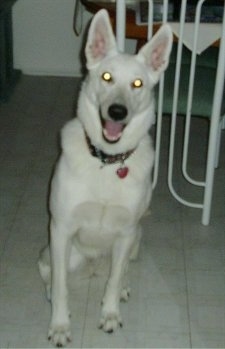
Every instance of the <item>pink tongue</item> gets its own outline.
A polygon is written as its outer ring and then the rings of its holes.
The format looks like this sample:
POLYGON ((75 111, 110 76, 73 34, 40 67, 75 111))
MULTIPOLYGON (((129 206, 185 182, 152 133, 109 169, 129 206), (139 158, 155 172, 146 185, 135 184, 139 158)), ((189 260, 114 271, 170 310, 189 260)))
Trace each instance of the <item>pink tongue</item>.
POLYGON ((120 134, 121 130, 122 132, 123 125, 120 123, 109 120, 108 119, 105 123, 104 127, 107 132, 108 135, 114 137, 115 137, 120 134))

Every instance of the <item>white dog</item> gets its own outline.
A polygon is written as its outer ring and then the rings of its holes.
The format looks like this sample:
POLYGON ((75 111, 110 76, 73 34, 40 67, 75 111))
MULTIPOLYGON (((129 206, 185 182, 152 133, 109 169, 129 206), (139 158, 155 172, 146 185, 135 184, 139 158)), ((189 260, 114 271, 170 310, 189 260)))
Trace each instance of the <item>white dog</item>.
POLYGON ((67 290, 67 270, 76 268, 83 260, 110 253, 112 257, 111 269, 102 304, 100 327, 107 332, 113 332, 118 326, 122 326, 119 304, 121 298, 127 299, 129 294, 123 282, 130 256, 137 251, 141 232, 139 221, 147 209, 151 198, 151 173, 154 155, 148 131, 154 119, 154 100, 153 87, 158 81, 161 74, 167 67, 172 44, 172 32, 168 25, 162 26, 153 39, 142 48, 137 55, 122 54, 118 52, 107 12, 103 9, 95 15, 90 27, 85 51, 87 62, 88 74, 83 83, 78 102, 77 118, 67 123, 62 132, 62 154, 56 168, 52 183, 50 201, 51 220, 50 225, 50 248, 46 248, 42 253, 39 262, 40 273, 46 285, 47 294, 52 303, 52 316, 48 336, 56 346, 61 347, 71 340, 67 290))

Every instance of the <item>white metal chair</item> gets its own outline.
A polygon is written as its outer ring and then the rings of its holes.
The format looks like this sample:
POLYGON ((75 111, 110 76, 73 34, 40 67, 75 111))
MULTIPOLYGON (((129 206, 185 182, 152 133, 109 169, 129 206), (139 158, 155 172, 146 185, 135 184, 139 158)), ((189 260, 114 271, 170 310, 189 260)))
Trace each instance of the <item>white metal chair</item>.
MULTIPOLYGON (((198 0, 196 8, 196 12, 194 26, 194 35, 192 52, 190 55, 188 85, 186 100, 186 111, 179 111, 179 92, 183 77, 182 72, 184 67, 182 61, 185 50, 183 47, 183 42, 185 26, 185 19, 187 4, 187 0, 181 0, 181 6, 177 50, 175 62, 173 63, 174 69, 174 75, 173 92, 170 97, 171 101, 171 127, 169 157, 168 176, 168 184, 170 191, 176 200, 187 206, 202 209, 202 225, 209 225, 211 208, 215 168, 218 163, 220 142, 221 130, 225 125, 225 117, 221 116, 222 105, 224 93, 225 63, 225 6, 224 4, 223 21, 221 25, 220 45, 217 63, 211 72, 215 78, 214 91, 212 101, 211 113, 207 113, 201 116, 209 117, 210 127, 208 142, 208 148, 205 172, 205 179, 202 181, 198 181, 190 177, 187 170, 188 149, 189 147, 190 127, 194 109, 193 98, 195 79, 195 74, 199 74, 198 63, 196 66, 197 56, 197 51, 200 23, 201 12, 203 4, 206 0, 198 0), (186 200, 177 193, 173 184, 174 152, 177 117, 180 113, 185 114, 185 124, 184 147, 182 165, 182 170, 184 178, 191 184, 202 187, 204 193, 202 202, 190 202, 186 200)), ((159 85, 157 119, 156 146, 156 157, 153 181, 154 187, 157 183, 159 164, 161 136, 162 116, 165 111, 166 104, 164 102, 164 87, 167 82, 167 76, 162 78, 159 85)), ((117 0, 117 38, 119 49, 124 50, 125 26, 125 9, 126 5, 124 0, 117 0)), ((149 9, 148 40, 152 35, 154 0, 149 0, 149 9)), ((163 17, 163 22, 167 22, 168 4, 168 0, 164 0, 163 17)), ((206 73, 208 67, 204 67, 206 73)))

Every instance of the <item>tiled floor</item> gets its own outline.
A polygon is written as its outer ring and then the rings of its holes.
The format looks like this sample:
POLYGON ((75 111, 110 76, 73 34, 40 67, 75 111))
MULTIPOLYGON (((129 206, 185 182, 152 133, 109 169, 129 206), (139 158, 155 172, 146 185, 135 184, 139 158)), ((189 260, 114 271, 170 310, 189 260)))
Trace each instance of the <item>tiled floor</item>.
MULTIPOLYGON (((106 277, 104 273, 91 279, 82 274, 70 279, 70 297, 72 316, 73 347, 118 348, 139 347, 184 347, 225 348, 225 342, 225 174, 225 134, 223 138, 220 167, 216 172, 211 225, 204 228, 200 222, 200 211, 183 207, 172 198, 167 189, 166 176, 169 119, 165 117, 163 125, 162 152, 159 183, 154 193, 151 208, 151 216, 143 218, 144 234, 139 259, 130 266, 131 298, 127 304, 120 304, 125 327, 110 336, 97 329, 102 294, 106 277)), ((47 243, 48 220, 47 201, 48 185, 53 165, 58 153, 57 135, 62 125, 71 117, 77 84, 77 80, 66 78, 22 77, 9 103, 0 105, 0 265, 0 347, 46 348, 51 346, 46 337, 50 313, 50 305, 45 298, 43 286, 37 270, 36 264, 40 248, 47 243)), ((195 120, 193 129, 195 136, 191 142, 194 152, 190 160, 192 170, 198 178, 202 173, 203 165, 201 152, 197 150, 198 145, 204 152, 203 136, 206 131, 206 122, 202 120, 195 120)), ((176 185, 189 196, 199 197, 190 187, 185 185, 180 177, 176 176, 176 185)), ((182 136, 182 119, 180 119, 178 137, 182 136)))

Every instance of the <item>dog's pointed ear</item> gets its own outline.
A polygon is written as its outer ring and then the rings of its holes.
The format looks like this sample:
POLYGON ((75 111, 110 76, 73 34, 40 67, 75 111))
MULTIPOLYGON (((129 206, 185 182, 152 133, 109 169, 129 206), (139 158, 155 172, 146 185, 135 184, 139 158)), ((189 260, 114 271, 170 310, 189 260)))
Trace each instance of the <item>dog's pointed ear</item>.
POLYGON ((142 47, 136 56, 138 60, 146 64, 150 72, 151 80, 152 78, 153 83, 157 83, 163 71, 165 71, 167 67, 169 62, 169 58, 172 48, 173 36, 171 28, 168 24, 164 24, 158 31, 149 42, 142 47))
POLYGON ((117 48, 116 41, 114 36, 109 18, 108 12, 103 9, 99 11, 93 18, 89 29, 86 47, 85 48, 85 53, 87 61, 87 69, 91 69, 97 66, 101 61, 103 59, 107 56, 113 55, 117 53, 117 48))

